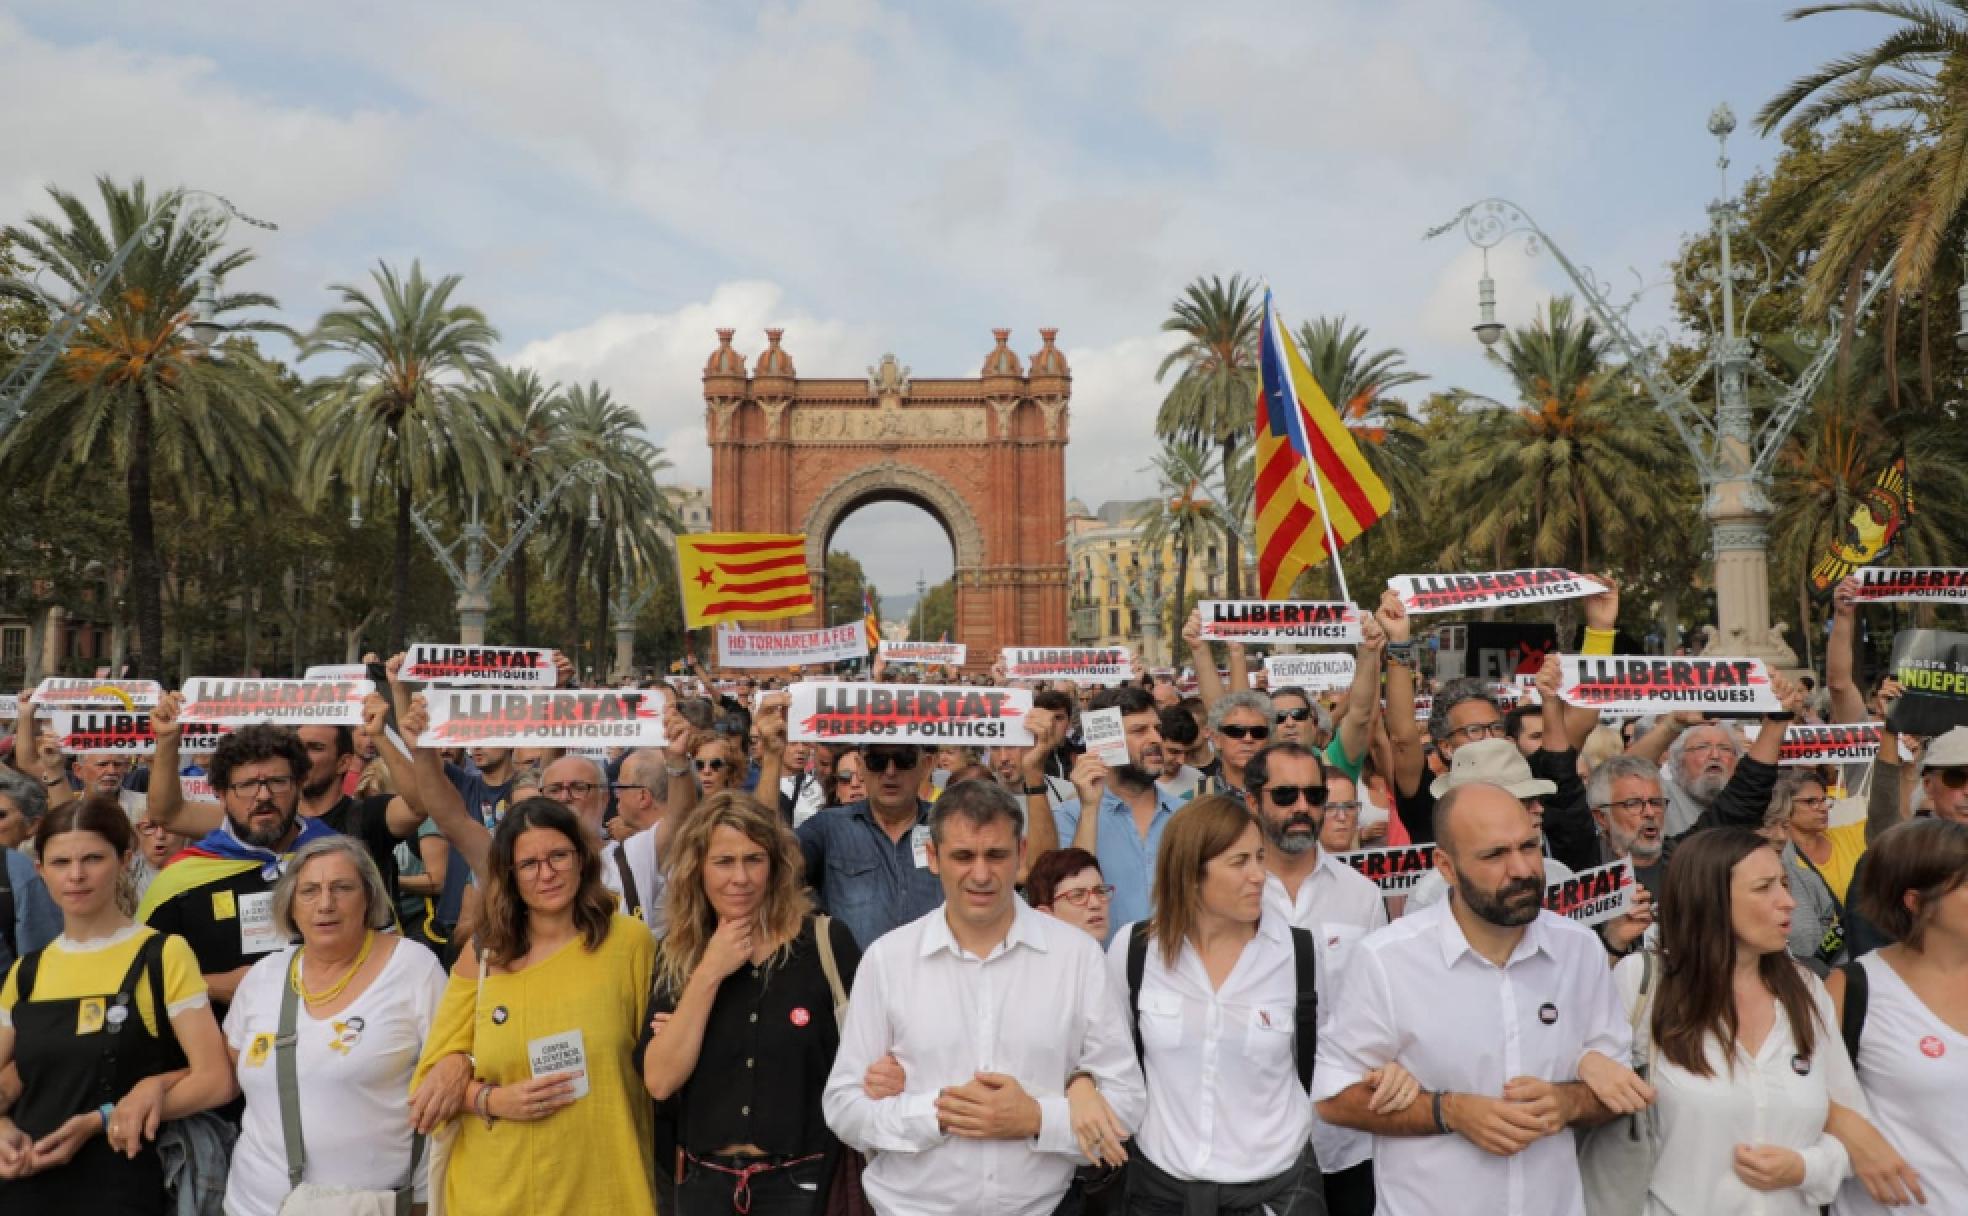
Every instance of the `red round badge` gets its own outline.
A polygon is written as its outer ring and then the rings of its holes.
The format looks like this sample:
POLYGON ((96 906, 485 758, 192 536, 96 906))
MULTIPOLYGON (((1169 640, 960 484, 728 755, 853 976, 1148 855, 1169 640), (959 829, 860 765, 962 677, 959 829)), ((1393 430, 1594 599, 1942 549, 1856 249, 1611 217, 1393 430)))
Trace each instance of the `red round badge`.
POLYGON ((1921 1052, 1927 1057, 1937 1059, 1945 1055, 1946 1046, 1940 1038, 1931 1035, 1922 1038, 1919 1044, 1921 1052))
POLYGON ((796 1007, 791 1010, 789 1017, 794 1026, 803 1027, 809 1024, 810 1018, 810 1012, 805 1007, 796 1007))

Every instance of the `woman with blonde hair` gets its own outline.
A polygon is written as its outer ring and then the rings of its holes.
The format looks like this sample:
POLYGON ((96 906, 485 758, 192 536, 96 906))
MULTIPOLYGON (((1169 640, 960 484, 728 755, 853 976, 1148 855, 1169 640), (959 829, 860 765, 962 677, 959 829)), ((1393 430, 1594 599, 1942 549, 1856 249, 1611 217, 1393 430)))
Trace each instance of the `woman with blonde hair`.
POLYGON ((464 950, 447 986, 413 1083, 413 1105, 438 1064, 457 1054, 474 1063, 442 1187, 445 1209, 463 1213, 609 1212, 613 1216, 653 1216, 652 1111, 635 1074, 634 1055, 654 963, 654 943, 642 922, 618 913, 616 898, 602 882, 597 844, 573 813, 557 802, 538 797, 515 804, 492 835, 474 949, 464 950))
POLYGON ((802 1216, 823 1211, 839 1145, 822 1116, 821 1097, 838 1045, 837 1013, 861 955, 845 925, 813 915, 803 884, 803 853, 781 817, 742 793, 725 790, 695 807, 670 844, 669 934, 660 947, 648 1035, 642 1045, 642 1071, 649 1094, 660 1101, 674 1096, 683 1169, 676 1195, 681 1216, 705 1213, 802 1216))
POLYGON ((738 790, 747 775, 748 763, 742 745, 734 737, 718 734, 702 734, 694 742, 691 754, 693 765, 703 796, 707 798, 721 792, 738 790))

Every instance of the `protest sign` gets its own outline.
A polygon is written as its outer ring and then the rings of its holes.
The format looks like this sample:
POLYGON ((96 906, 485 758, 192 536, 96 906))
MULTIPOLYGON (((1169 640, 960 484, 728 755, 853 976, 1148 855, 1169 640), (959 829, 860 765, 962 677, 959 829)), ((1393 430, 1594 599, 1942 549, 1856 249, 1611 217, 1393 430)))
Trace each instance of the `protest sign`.
POLYGON ((781 668, 833 663, 864 658, 868 651, 865 622, 858 620, 847 624, 823 629, 746 632, 734 626, 721 626, 717 632, 718 664, 728 668, 781 668))
POLYGON ((1586 870, 1546 887, 1543 904, 1546 909, 1585 925, 1595 925, 1619 916, 1625 911, 1633 879, 1630 862, 1623 859, 1606 865, 1586 870))
POLYGON ((1031 745, 1034 741, 1023 722, 1032 707, 1033 693, 1023 689, 947 686, 824 683, 801 681, 790 686, 789 737, 792 741, 1005 745, 1031 745))
POLYGON ((1562 655, 1559 696, 1568 703, 1615 713, 1655 714, 1683 710, 1752 714, 1781 712, 1782 706, 1771 687, 1770 677, 1761 660, 1744 658, 1687 657, 1667 658, 1562 655))
POLYGON ((1416 693, 1413 698, 1414 716, 1417 721, 1426 722, 1432 715, 1432 694, 1416 693))
POLYGON ((1350 865, 1363 875, 1377 883, 1383 894, 1402 894, 1407 892, 1427 873, 1434 869, 1433 860, 1435 845, 1422 844, 1358 850, 1336 854, 1339 860, 1350 865))
POLYGON ((1083 684, 1118 685, 1132 679, 1132 657, 1127 649, 1119 647, 1006 647, 1002 652, 1005 678, 1022 680, 1039 679, 1066 679, 1083 684))
POLYGON ((1787 728, 1781 744, 1779 764, 1787 766, 1812 766, 1824 764, 1869 763, 1876 755, 1881 742, 1878 723, 1865 723, 1828 725, 1794 724, 1787 728))
POLYGON ((1359 609, 1354 604, 1340 602, 1239 600, 1235 601, 1205 600, 1198 603, 1203 639, 1255 643, 1284 643, 1356 645, 1361 641, 1359 609))
POLYGON ((1896 636, 1889 671, 1904 690, 1887 711, 1886 726, 1897 732, 1918 737, 1934 737, 1958 725, 1968 724, 1968 634, 1934 630, 1904 630, 1896 636))
POLYGON ((891 664, 910 664, 922 666, 963 666, 967 656, 967 643, 894 641, 884 639, 878 643, 878 657, 891 664))
POLYGON ((398 677, 405 681, 450 685, 555 687, 558 678, 551 649, 477 646, 417 644, 410 646, 398 677))
MULTIPOLYGON (((157 748, 148 709, 131 710, 110 710, 94 709, 60 710, 49 716, 50 730, 61 751, 67 754, 110 753, 136 756, 153 754, 157 748)), ((221 724, 182 724, 179 745, 182 751, 210 751, 231 728, 221 724)))
POLYGON ((1272 690, 1295 686, 1310 692, 1330 691, 1349 687, 1355 675, 1355 660, 1351 654, 1306 654, 1302 655, 1270 655, 1264 659, 1264 672, 1268 687, 1272 690))
POLYGON ((327 664, 310 666, 305 670, 304 679, 311 681, 328 680, 359 680, 368 678, 368 666, 359 662, 347 664, 327 664))
POLYGON ((663 725, 666 698, 661 689, 591 690, 587 689, 533 690, 443 689, 426 693, 430 725, 421 739, 422 746, 557 747, 659 747, 666 742, 663 725))
POLYGON ((1083 711, 1080 717, 1081 728, 1086 750, 1097 756, 1102 763, 1111 767, 1119 767, 1129 763, 1129 759, 1121 710, 1116 707, 1106 709, 1083 711))
POLYGON ((18 717, 18 694, 0 695, 0 719, 12 720, 18 717))
POLYGON ((39 709, 96 708, 146 709, 156 705, 164 690, 159 683, 146 680, 106 680, 82 677, 48 677, 34 690, 32 701, 39 709))
POLYGON ((1921 602, 1968 603, 1968 568, 1898 568, 1864 567, 1857 570, 1858 588, 1856 599, 1863 602, 1921 602))
POLYGON ((297 725, 362 725, 363 699, 375 690, 369 679, 323 681, 193 678, 183 688, 184 702, 179 715, 181 721, 238 725, 260 722, 297 725))
POLYGON ((1599 593, 1603 588, 1595 581, 1563 568, 1533 568, 1498 572, 1395 576, 1387 581, 1410 615, 1472 610, 1586 597, 1599 593))

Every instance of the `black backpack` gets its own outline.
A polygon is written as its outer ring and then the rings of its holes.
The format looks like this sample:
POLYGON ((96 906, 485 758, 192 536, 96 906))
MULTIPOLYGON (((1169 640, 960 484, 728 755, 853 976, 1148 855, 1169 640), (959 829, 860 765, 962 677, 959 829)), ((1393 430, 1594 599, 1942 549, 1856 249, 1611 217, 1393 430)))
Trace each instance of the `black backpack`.
MULTIPOLYGON (((1305 929, 1291 928, 1297 994, 1294 1014, 1293 1053, 1299 1085, 1309 1093, 1316 1051, 1317 1031, 1316 956, 1313 936, 1305 929)), ((1127 975, 1130 1019, 1137 1059, 1145 1070, 1145 1052, 1140 1030, 1140 996, 1146 964, 1149 925, 1146 921, 1134 924, 1128 948, 1127 975)))

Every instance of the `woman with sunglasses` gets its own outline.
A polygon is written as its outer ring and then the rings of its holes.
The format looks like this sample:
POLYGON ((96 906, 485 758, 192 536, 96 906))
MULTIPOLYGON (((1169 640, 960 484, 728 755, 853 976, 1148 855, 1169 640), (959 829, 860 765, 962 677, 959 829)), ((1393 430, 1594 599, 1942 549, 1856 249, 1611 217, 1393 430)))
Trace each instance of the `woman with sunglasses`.
POLYGON ((1863 820, 1837 829, 1828 829, 1829 800, 1824 784, 1814 771, 1789 772, 1779 780, 1764 822, 1765 836, 1780 846, 1792 896, 1797 900, 1789 937, 1791 955, 1821 972, 1844 961, 1846 954, 1843 927, 1845 895, 1853 868, 1865 849, 1863 820), (1841 858, 1852 842, 1858 847, 1846 863, 1841 858))
POLYGON ((473 1065, 442 1188, 445 1209, 463 1213, 602 1212, 654 1216, 653 1114, 634 1060, 654 965, 655 944, 644 923, 617 912, 617 899, 602 882, 597 842, 570 809, 540 797, 516 804, 493 832, 474 948, 463 952, 448 984, 413 1082, 413 1102, 440 1062, 461 1055, 473 1065))
POLYGON ((696 743, 691 756, 703 797, 707 798, 719 792, 738 789, 746 776, 747 767, 740 748, 735 738, 719 734, 701 737, 696 743))
POLYGON ((859 748, 848 746, 836 748, 834 752, 834 766, 829 789, 829 806, 844 806, 867 800, 865 761, 859 748))

